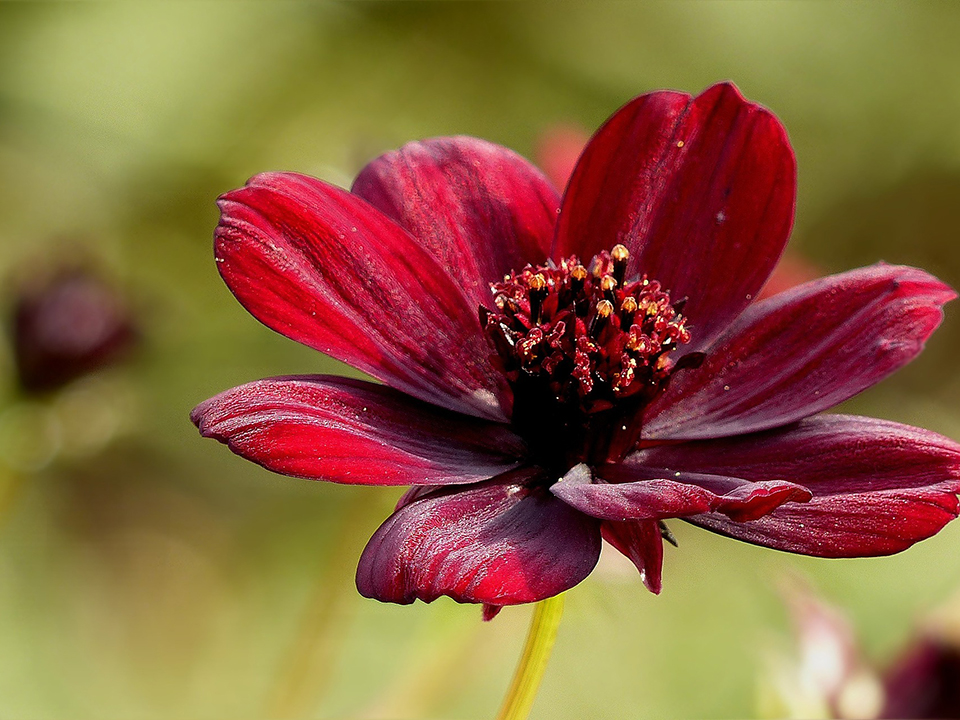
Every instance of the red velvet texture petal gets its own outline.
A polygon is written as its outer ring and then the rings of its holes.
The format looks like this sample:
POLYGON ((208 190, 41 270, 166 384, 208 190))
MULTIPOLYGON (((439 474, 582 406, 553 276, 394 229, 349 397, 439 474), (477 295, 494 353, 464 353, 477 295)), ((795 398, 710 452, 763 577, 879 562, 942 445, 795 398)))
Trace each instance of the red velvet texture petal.
POLYGON ((804 485, 814 494, 806 504, 785 504, 760 519, 739 523, 718 512, 686 518, 689 522, 745 541, 795 553, 831 557, 890 555, 934 534, 959 513, 956 494, 960 488, 960 445, 935 433, 878 419, 839 415, 820 415, 781 430, 733 438, 665 445, 640 451, 628 461, 684 472, 708 472, 736 476, 751 481, 778 479, 804 485))
POLYGON ((602 521, 601 526, 602 537, 625 556, 632 561, 639 571, 641 579, 647 589, 656 594, 660 593, 662 586, 661 582, 663 553, 662 539, 658 522, 653 520, 644 521, 602 521))
POLYGON ((268 469, 283 474, 342 483, 371 485, 446 484, 473 483, 498 475, 518 465, 525 444, 505 426, 439 409, 386 387, 362 381, 330 376, 300 376, 266 379, 234 388, 200 404, 191 415, 204 437, 212 437, 228 445, 233 452, 268 469))
POLYGON ((554 494, 583 513, 605 520, 656 520, 674 517, 684 517, 718 510, 737 522, 762 516, 785 502, 806 502, 812 496, 807 489, 794 483, 772 480, 753 482, 734 477, 676 471, 632 464, 608 465, 596 469, 597 481, 593 480, 584 465, 578 465, 550 488, 554 494))
POLYGON ((540 601, 574 587, 590 573, 599 558, 601 539, 598 521, 582 514, 545 492, 526 488, 523 482, 539 471, 518 471, 496 480, 465 488, 428 494, 398 509, 374 534, 361 556, 357 573, 357 588, 363 596, 407 605, 417 599, 429 602, 444 595, 459 601, 501 606, 540 601))
POLYGON ((943 318, 942 305, 957 296, 952 289, 929 274, 914 268, 881 264, 812 281, 750 307, 707 352, 706 359, 699 367, 679 372, 665 393, 648 409, 644 437, 650 439, 704 439, 741 434, 782 426, 829 408, 875 384, 915 358, 943 318))
POLYGON ((792 227, 796 189, 796 162, 783 127, 769 111, 744 99, 733 85, 727 83, 713 86, 696 98, 676 92, 655 92, 633 100, 613 115, 589 142, 575 170, 563 200, 553 257, 576 253, 585 259, 620 242, 632 252, 628 272, 644 273, 662 283, 674 299, 689 298, 684 311, 693 329, 695 346, 708 343, 755 298, 781 254, 792 227))
POLYGON ((408 394, 447 408, 496 420, 506 419, 501 407, 508 394, 504 380, 487 361, 490 350, 480 328, 476 308, 439 262, 402 228, 359 198, 319 180, 295 174, 272 173, 255 176, 245 187, 228 193, 220 199, 221 219, 215 234, 216 259, 223 279, 242 304, 259 320, 276 331, 345 362, 408 394))
POLYGON ((544 264, 551 245, 560 201, 558 193, 540 171, 512 150, 472 137, 446 137, 413 142, 373 160, 358 176, 351 189, 406 229, 449 272, 475 306, 492 304, 491 282, 499 281, 505 273, 523 268, 527 264, 544 264))

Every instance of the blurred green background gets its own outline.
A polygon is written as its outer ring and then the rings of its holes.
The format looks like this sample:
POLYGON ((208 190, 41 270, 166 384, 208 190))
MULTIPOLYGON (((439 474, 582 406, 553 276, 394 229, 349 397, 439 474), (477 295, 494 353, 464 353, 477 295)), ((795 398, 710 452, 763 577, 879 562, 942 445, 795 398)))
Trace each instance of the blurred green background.
MULTIPOLYGON (((0 355, 0 716, 24 718, 483 718, 493 715, 516 662, 531 610, 516 607, 483 625, 478 608, 447 602, 398 608, 361 599, 353 588, 353 569, 366 540, 391 508, 399 491, 331 486, 274 476, 199 437, 187 417, 193 405, 224 388, 269 375, 338 370, 336 364, 265 329, 241 308, 217 277, 211 249, 216 197, 262 170, 297 170, 345 185, 367 160, 410 139, 442 134, 476 134, 533 156, 545 133, 559 125, 592 128, 635 94, 668 86, 695 93, 719 79, 734 79, 746 96, 772 108, 788 127, 799 161, 799 203, 792 248, 826 273, 883 260, 924 267, 960 286, 960 5, 950 2, 566 4, 343 4, 169 3, 0 5, 0 277, 8 306, 20 280, 76 256, 92 261, 128 295, 144 337, 129 361, 38 400, 17 394, 9 347, 0 355)), ((816 561, 751 547, 673 522, 680 549, 666 548, 663 594, 653 598, 620 558, 606 557, 591 578, 568 594, 567 611, 534 718, 748 717, 756 713, 771 649, 789 652, 789 623, 776 585, 785 573, 801 572, 848 611, 871 656, 883 659, 903 642, 920 617, 960 589, 960 523, 897 557, 870 560, 816 561)), ((952 306, 945 324, 917 363, 847 405, 849 410, 922 425, 960 440, 960 316, 952 306)))

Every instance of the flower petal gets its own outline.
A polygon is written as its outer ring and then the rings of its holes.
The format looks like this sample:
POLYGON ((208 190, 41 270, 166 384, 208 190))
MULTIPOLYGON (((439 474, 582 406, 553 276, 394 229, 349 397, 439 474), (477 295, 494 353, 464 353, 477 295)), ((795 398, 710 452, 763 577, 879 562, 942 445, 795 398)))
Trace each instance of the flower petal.
POLYGON ((933 536, 958 515, 957 499, 953 493, 926 489, 912 489, 849 494, 816 498, 805 506, 790 505, 752 522, 738 523, 721 514, 703 514, 687 520, 691 523, 712 531, 754 544, 795 553, 824 557, 867 557, 893 554, 906 549, 916 542, 933 536))
POLYGON ((797 553, 833 557, 873 556, 895 553, 936 533, 959 513, 956 494, 960 489, 960 445, 935 433, 878 419, 838 415, 820 415, 803 421, 789 428, 741 437, 658 446, 637 452, 628 462, 646 466, 655 465, 683 472, 728 474, 752 481, 779 479, 804 485, 814 494, 807 504, 786 504, 756 520, 739 523, 719 513, 687 518, 690 522, 745 541, 797 553))
POLYGON ((514 472, 487 483, 428 494, 397 510, 375 533, 361 556, 357 573, 357 588, 363 596, 407 605, 417 599, 430 602, 443 594, 459 601, 501 606, 538 601, 572 588, 588 575, 598 560, 601 542, 598 521, 583 515, 548 493, 524 485, 541 470, 529 469, 514 472))
POLYGON ((929 274, 914 268, 881 264, 812 281, 749 307, 707 353, 701 366, 679 372, 666 392, 649 409, 643 437, 653 439, 703 439, 742 434, 778 427, 832 407, 876 383, 916 357, 943 318, 942 305, 957 296, 953 290, 929 274))
POLYGON ((726 83, 710 88, 696 98, 676 92, 656 92, 637 98, 615 113, 591 140, 578 163, 564 197, 552 257, 576 253, 585 259, 620 242, 632 252, 628 272, 644 273, 662 283, 674 299, 689 297, 684 312, 693 327, 695 344, 704 345, 737 316, 758 293, 779 258, 792 226, 796 186, 796 162, 783 127, 769 111, 744 99, 733 85, 726 83))
POLYGON ((220 198, 221 218, 215 234, 215 251, 220 273, 235 296, 257 319, 278 332, 347 363, 404 392, 446 408, 496 420, 506 419, 501 406, 508 393, 503 379, 487 361, 491 351, 480 329, 477 310, 441 265, 404 230, 355 195, 315 179, 287 172, 256 175, 247 185, 220 198))
POLYGON ((606 520, 657 520, 674 517, 685 517, 717 510, 738 521, 762 516, 785 502, 805 502, 810 499, 811 493, 800 485, 779 481, 750 482, 736 477, 684 472, 630 463, 603 466, 596 469, 600 482, 593 482, 585 465, 578 465, 550 488, 553 493, 583 513, 606 520))
POLYGON ((550 488, 553 494, 581 512, 600 519, 617 521, 634 520, 655 520, 672 517, 678 517, 707 512, 713 509, 712 494, 696 485, 665 478, 648 477, 640 481, 614 484, 602 481, 594 482, 588 471, 581 473, 575 471, 586 466, 578 465, 550 488))
POLYGON ((806 503, 813 497, 809 489, 794 483, 778 480, 764 480, 753 482, 746 482, 738 478, 693 474, 685 475, 681 473, 680 477, 697 478, 705 487, 710 488, 719 496, 715 509, 738 523, 753 520, 768 514, 785 503, 806 503))
POLYGON ((391 485, 476 483, 517 466, 524 451, 524 443, 505 426, 446 411, 421 402, 389 388, 362 381, 330 376, 300 376, 266 379, 234 388, 202 403, 191 414, 204 437, 212 437, 228 445, 232 451, 275 472, 301 477, 353 484, 391 485))
POLYGON ((560 202, 557 191, 537 168, 509 149, 475 138, 462 136, 429 139, 408 144, 371 162, 358 176, 351 190, 400 224, 447 269, 475 306, 492 304, 490 285, 512 270, 520 270, 527 264, 543 264, 550 248, 560 202))
POLYGON ((613 521, 602 521, 601 526, 602 537, 625 556, 632 561, 637 568, 644 584, 653 594, 659 594, 662 588, 661 578, 663 554, 662 538, 658 522, 654 520, 617 522, 613 521))

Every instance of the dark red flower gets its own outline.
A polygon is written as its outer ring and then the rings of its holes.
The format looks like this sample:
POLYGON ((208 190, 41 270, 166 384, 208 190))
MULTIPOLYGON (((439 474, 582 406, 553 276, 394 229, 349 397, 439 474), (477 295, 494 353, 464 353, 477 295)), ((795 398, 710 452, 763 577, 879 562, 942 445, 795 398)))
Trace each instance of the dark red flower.
POLYGON ((933 719, 960 718, 960 648, 942 638, 920 637, 898 660, 887 672, 884 681, 886 701, 881 718, 929 718, 933 719))
POLYGON ((344 483, 411 486, 361 556, 356 582, 362 595, 393 602, 431 601, 440 596, 497 606, 537 601, 575 586, 593 570, 604 537, 636 564, 650 590, 660 591, 663 519, 676 517, 746 541, 793 552, 832 557, 891 554, 935 533, 959 512, 960 446, 931 432, 874 419, 817 414, 869 387, 915 357, 942 318, 941 306, 956 294, 923 270, 882 264, 810 282, 764 301, 752 303, 781 255, 793 222, 796 171, 786 132, 774 116, 722 83, 696 97, 664 91, 638 97, 613 115, 585 148, 562 199, 537 168, 505 148, 466 136, 413 142, 370 163, 348 191, 299 174, 263 174, 222 198, 214 249, 221 276, 243 305, 265 325, 376 377, 383 385, 329 376, 280 377, 237 387, 199 405, 192 415, 202 434, 226 442, 233 451, 279 473, 344 483))
POLYGON ((27 392, 43 392, 57 389, 78 378, 112 364, 131 349, 137 334, 131 314, 120 293, 92 270, 77 266, 64 268, 47 277, 40 277, 20 290, 14 302, 10 332, 20 386, 27 392))
POLYGON ((956 608, 948 604, 920 621, 908 641, 883 668, 869 662, 849 620, 841 610, 824 600, 804 585, 787 583, 787 598, 797 641, 798 657, 795 663, 780 664, 778 676, 770 678, 789 717, 874 718, 960 718, 960 648, 956 634, 956 608))

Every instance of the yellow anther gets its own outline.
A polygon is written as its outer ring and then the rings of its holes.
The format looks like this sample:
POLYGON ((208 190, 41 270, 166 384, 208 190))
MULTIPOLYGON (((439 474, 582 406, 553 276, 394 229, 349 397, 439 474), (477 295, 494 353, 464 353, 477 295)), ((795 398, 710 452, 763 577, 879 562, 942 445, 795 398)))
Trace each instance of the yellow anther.
POLYGON ((527 282, 529 289, 528 294, 530 311, 529 314, 530 321, 534 323, 539 323, 541 318, 542 303, 546 298, 548 294, 547 281, 543 274, 538 273, 527 278, 527 282))
POLYGON ((627 248, 623 244, 618 244, 613 247, 610 254, 612 260, 616 263, 625 263, 629 258, 630 254, 627 248))
POLYGON ((633 296, 628 296, 624 298, 621 304, 621 312, 625 313, 632 314, 636 312, 638 308, 638 304, 636 300, 633 296))
POLYGON ((627 263, 630 254, 626 247, 621 244, 617 244, 611 251, 610 256, 613 262, 613 275, 619 285, 622 285, 625 278, 627 263))
POLYGON ((596 310, 597 317, 604 318, 609 318, 613 312, 614 308, 613 304, 605 299, 597 303, 596 310))

